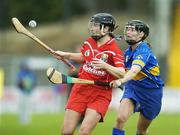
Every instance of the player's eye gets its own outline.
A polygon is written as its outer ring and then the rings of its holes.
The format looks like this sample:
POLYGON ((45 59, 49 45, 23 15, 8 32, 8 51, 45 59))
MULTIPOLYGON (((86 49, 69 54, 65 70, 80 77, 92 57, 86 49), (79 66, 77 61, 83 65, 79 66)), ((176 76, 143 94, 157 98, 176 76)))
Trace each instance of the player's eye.
POLYGON ((100 23, 90 22, 89 21, 89 26, 90 28, 95 27, 100 27, 100 23))
POLYGON ((126 26, 124 31, 125 33, 129 32, 133 32, 136 31, 134 26, 126 26))

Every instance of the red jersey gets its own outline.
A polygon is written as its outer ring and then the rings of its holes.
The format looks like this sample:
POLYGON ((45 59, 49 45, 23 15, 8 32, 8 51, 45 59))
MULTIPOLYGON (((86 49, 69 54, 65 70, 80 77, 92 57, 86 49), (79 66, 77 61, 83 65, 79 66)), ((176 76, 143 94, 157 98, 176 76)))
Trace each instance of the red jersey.
MULTIPOLYGON (((118 67, 124 67, 124 60, 123 53, 119 48, 117 43, 116 43, 114 38, 108 41, 103 45, 99 47, 98 47, 96 42, 92 38, 88 38, 84 43, 81 49, 81 53, 82 53, 84 57, 84 61, 82 66, 79 71, 79 78, 92 80, 96 80, 105 82, 109 82, 115 79, 112 75, 105 70, 101 69, 98 69, 92 65, 93 58, 96 58, 101 59, 105 62, 113 66, 118 67)), ((96 110, 101 116, 102 117, 100 121, 102 121, 108 109, 108 107, 111 101, 112 95, 112 88, 108 87, 100 86, 96 85, 78 84, 74 84, 69 98, 66 107, 66 109, 70 109, 80 113, 83 115, 85 114, 87 108, 90 108, 96 110)))
MULTIPOLYGON (((113 37, 112 39, 111 39, 104 44, 99 47, 98 46, 95 40, 90 37, 84 43, 81 49, 81 53, 82 53, 84 57, 84 61, 82 66, 79 71, 79 78, 91 80, 95 80, 105 82, 111 82, 111 81, 116 79, 115 77, 110 74, 110 73, 103 69, 96 69, 96 67, 92 66, 92 64, 93 58, 97 58, 102 60, 107 63, 115 67, 123 67, 124 69, 124 56, 123 52, 119 49, 118 45, 113 37)), ((104 87, 95 85, 94 87, 98 87, 100 89, 104 89, 104 87)))

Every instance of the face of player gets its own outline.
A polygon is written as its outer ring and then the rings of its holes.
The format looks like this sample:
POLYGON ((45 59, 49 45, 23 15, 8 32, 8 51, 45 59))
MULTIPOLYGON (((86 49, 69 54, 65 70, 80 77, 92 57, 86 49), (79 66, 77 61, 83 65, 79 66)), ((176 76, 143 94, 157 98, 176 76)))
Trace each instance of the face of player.
POLYGON ((136 42, 141 41, 142 37, 143 37, 144 33, 136 30, 135 27, 136 26, 125 26, 124 33, 125 39, 130 45, 134 43, 138 43, 136 42))
POLYGON ((91 20, 88 25, 88 29, 90 36, 101 36, 101 28, 100 23, 91 22, 91 20))
POLYGON ((90 21, 88 25, 88 29, 90 36, 96 40, 98 40, 102 37, 107 33, 108 33, 108 29, 110 29, 108 27, 104 27, 104 25, 99 24, 101 23, 92 22, 90 21))

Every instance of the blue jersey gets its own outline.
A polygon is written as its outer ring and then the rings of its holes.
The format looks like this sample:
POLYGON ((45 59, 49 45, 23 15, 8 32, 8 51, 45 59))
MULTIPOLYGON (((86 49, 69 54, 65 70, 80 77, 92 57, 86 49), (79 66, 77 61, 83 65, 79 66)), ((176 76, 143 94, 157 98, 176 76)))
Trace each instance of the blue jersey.
POLYGON ((141 67, 141 71, 138 73, 134 79, 128 82, 129 83, 134 84, 143 88, 160 88, 164 86, 164 84, 160 77, 160 69, 156 58, 151 49, 146 42, 142 41, 138 46, 133 52, 130 46, 125 52, 125 67, 127 71, 130 70, 131 66, 133 65, 137 65, 141 67))
POLYGON ((134 112, 138 112, 140 111, 147 119, 151 120, 153 119, 159 114, 161 107, 162 92, 164 84, 160 77, 160 69, 156 58, 152 51, 146 42, 142 41, 144 42, 140 42, 136 49, 132 51, 131 46, 126 50, 125 55, 125 66, 126 70, 130 70, 132 66, 133 65, 137 65, 141 67, 141 71, 136 75, 136 77, 129 81, 125 84, 125 90, 122 98, 127 98, 132 100, 134 104, 134 112))

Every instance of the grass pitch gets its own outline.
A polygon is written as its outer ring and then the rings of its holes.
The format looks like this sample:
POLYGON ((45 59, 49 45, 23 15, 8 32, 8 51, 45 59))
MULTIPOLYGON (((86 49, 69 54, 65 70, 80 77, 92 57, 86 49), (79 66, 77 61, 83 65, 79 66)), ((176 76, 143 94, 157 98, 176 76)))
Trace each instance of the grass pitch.
MULTIPOLYGON (((0 135, 60 135, 60 128, 62 124, 63 118, 63 113, 61 114, 49 114, 33 115, 32 118, 32 122, 27 125, 22 125, 20 124, 18 116, 13 114, 8 114, 0 116, 0 135)), ((180 114, 172 114, 174 115, 166 114, 160 114, 153 122, 149 129, 149 134, 152 135, 180 135, 180 114)), ((112 112, 108 112, 105 119, 105 122, 103 123, 98 124, 98 125, 93 132, 92 135, 111 135, 111 131, 115 123, 116 117, 116 113, 112 112)), ((136 129, 136 122, 138 118, 138 114, 136 114, 131 117, 125 127, 126 135, 135 135, 136 129)), ((77 135, 77 132, 74 134, 77 135)))

